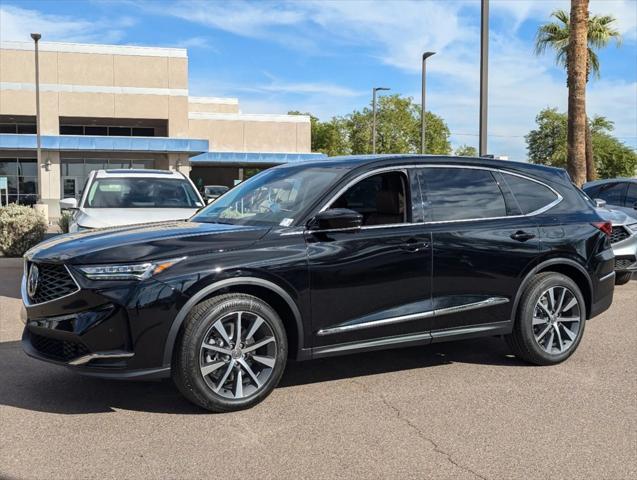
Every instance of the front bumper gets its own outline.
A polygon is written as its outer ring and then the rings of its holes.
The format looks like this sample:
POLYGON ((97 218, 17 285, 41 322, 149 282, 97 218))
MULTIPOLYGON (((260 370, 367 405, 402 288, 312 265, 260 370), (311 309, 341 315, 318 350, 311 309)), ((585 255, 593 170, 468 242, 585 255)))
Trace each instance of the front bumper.
POLYGON ((88 280, 73 272, 80 289, 70 295, 41 304, 30 304, 26 291, 24 278, 22 292, 24 307, 21 316, 25 324, 22 340, 23 348, 26 354, 37 359, 68 367, 82 374, 117 379, 161 378, 170 375, 170 368, 162 364, 165 339, 178 310, 183 301, 182 294, 169 286, 154 280, 139 282, 97 282, 88 280))

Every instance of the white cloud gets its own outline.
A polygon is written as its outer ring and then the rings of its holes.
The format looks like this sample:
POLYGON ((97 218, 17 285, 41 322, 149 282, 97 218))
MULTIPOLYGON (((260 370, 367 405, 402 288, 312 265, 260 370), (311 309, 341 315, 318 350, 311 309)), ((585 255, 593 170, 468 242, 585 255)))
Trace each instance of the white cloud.
POLYGON ((94 21, 84 20, 76 17, 46 14, 37 11, 9 5, 2 5, 0 9, 0 40, 30 41, 30 32, 41 32, 43 41, 52 41, 90 43, 112 43, 119 42, 124 36, 124 30, 136 23, 131 17, 123 17, 104 19, 98 19, 94 21))

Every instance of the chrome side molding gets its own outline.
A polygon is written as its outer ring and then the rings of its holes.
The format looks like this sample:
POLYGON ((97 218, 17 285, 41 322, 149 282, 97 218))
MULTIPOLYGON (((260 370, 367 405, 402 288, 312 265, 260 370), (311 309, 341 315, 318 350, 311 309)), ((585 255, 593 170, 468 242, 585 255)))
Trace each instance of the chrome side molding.
POLYGON ((461 305, 432 310, 428 311, 376 320, 354 324, 345 325, 322 329, 317 332, 317 336, 322 336, 383 326, 410 321, 463 312, 472 310, 501 304, 508 303, 509 299, 502 297, 491 297, 484 300, 461 305))

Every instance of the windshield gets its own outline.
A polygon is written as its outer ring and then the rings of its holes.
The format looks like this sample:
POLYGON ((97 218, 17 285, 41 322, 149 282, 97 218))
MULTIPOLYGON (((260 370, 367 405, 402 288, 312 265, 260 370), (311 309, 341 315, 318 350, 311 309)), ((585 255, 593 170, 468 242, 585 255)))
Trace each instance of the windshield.
POLYGON ((341 168, 312 168, 297 166, 269 169, 240 184, 218 199, 193 217, 191 221, 202 222, 276 226, 290 226, 298 219, 299 215, 323 194, 343 172, 341 168))
POLYGON ((105 178, 97 179, 92 183, 84 204, 84 208, 197 208, 202 206, 200 201, 190 183, 183 179, 171 179, 144 177, 139 178, 123 177, 119 178, 105 178))

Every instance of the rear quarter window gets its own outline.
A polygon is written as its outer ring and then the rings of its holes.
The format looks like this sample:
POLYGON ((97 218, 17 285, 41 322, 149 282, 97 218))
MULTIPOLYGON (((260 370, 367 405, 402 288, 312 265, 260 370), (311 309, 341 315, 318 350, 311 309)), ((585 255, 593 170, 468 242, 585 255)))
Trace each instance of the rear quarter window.
POLYGON ((537 182, 511 174, 503 173, 504 179, 514 196, 523 214, 528 214, 539 210, 553 203, 559 197, 551 189, 537 182))

